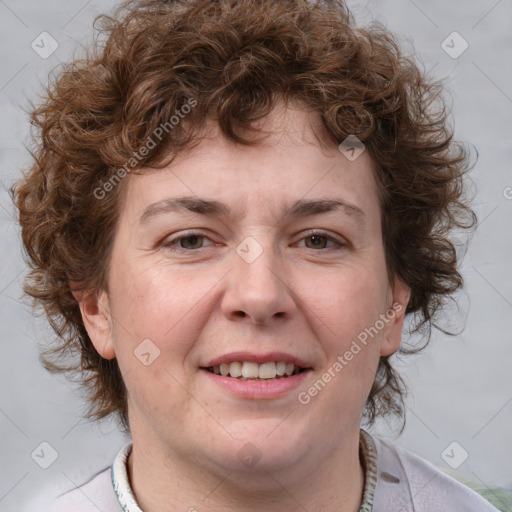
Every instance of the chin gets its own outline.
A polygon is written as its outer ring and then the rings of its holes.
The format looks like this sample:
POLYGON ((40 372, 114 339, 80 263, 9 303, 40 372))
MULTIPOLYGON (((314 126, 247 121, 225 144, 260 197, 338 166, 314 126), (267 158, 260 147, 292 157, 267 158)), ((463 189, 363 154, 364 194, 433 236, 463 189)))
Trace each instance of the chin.
POLYGON ((232 439, 225 437, 219 444, 217 454, 222 466, 231 471, 236 471, 256 473, 260 471, 275 471, 284 469, 297 463, 307 452, 311 443, 305 442, 306 433, 295 424, 293 424, 291 418, 267 418, 254 420, 242 420, 231 423, 226 429, 231 435, 232 439))

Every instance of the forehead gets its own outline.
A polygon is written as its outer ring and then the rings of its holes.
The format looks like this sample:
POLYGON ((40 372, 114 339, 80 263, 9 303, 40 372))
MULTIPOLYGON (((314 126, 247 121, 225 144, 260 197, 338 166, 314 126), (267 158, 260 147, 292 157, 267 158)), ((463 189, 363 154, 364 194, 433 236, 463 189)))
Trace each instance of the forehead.
POLYGON ((241 219, 250 213, 255 213, 259 218, 269 220, 273 217, 280 217, 300 200, 335 200, 354 206, 353 210, 362 210, 367 216, 378 215, 378 192, 373 170, 373 162, 365 150, 355 161, 348 160, 333 142, 326 139, 319 142, 314 133, 321 134, 321 121, 318 115, 298 109, 276 108, 270 115, 256 123, 257 137, 266 136, 264 140, 252 146, 233 143, 224 136, 214 121, 209 120, 201 134, 199 142, 190 149, 182 151, 166 168, 146 170, 130 176, 127 185, 125 206, 130 212, 130 216, 147 217, 148 208, 156 203, 179 197, 196 197, 210 202, 215 201, 221 204, 216 212, 241 219), (228 205, 228 212, 221 205, 228 205))

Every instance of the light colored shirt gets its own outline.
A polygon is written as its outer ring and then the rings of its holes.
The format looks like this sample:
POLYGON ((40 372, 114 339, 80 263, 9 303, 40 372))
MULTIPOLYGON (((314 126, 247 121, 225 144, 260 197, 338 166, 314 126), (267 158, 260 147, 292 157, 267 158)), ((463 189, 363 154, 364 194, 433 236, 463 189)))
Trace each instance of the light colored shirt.
MULTIPOLYGON (((497 509, 474 491, 447 475, 425 460, 376 436, 372 436, 361 428, 360 435, 360 459, 363 467, 365 478, 362 501, 359 512, 497 512, 497 509)), ((116 457, 112 466, 104 470, 82 485, 58 497, 46 512, 99 512, 142 512, 134 496, 130 485, 127 468, 127 460, 133 444, 129 443, 124 446, 116 457)))

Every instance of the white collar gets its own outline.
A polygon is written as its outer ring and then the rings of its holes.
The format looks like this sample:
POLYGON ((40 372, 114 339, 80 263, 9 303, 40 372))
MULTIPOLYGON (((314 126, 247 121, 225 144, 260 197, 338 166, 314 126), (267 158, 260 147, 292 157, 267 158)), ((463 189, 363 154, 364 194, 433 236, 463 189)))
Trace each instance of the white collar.
MULTIPOLYGON (((111 469, 111 477, 113 486, 119 502, 124 512, 143 512, 137 503, 130 484, 128 474, 128 458, 132 449, 132 443, 130 442, 123 447, 116 457, 111 469)), ((372 512, 374 494, 377 477, 377 452, 373 438, 365 431, 360 429, 360 457, 362 458, 365 476, 363 495, 363 500, 359 512, 372 512)))
POLYGON ((132 443, 130 442, 123 447, 116 457, 111 469, 111 477, 113 486, 119 502, 125 512, 142 512, 142 510, 137 503, 132 490, 129 480, 127 466, 128 457, 131 452, 132 447, 132 443))

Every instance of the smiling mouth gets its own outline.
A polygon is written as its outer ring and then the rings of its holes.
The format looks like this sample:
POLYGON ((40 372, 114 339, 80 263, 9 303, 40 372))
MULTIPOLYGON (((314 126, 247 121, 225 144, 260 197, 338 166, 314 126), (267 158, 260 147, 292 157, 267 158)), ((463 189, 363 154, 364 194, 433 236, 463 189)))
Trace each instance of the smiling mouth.
POLYGON ((270 381, 288 378, 308 370, 308 368, 302 368, 292 363, 282 362, 268 362, 260 364, 248 361, 242 362, 235 361, 230 363, 223 363, 219 365, 202 368, 208 372, 242 381, 270 381))

